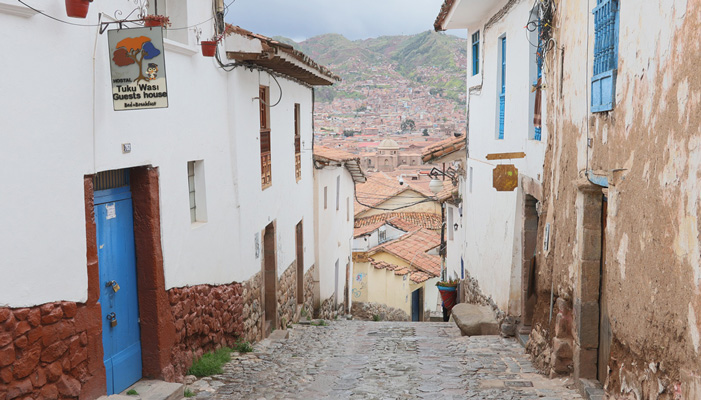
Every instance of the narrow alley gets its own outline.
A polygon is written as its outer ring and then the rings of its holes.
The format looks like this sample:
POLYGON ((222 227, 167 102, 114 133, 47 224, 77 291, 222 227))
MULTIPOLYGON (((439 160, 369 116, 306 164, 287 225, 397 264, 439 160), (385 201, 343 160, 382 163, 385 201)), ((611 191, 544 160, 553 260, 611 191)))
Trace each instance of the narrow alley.
POLYGON ((432 323, 350 321, 329 321, 327 326, 320 326, 296 324, 290 331, 288 339, 273 340, 267 339, 257 344, 254 352, 233 357, 231 362, 225 366, 225 373, 197 381, 189 386, 198 399, 435 399, 567 399, 582 399, 574 390, 568 389, 566 379, 549 379, 537 373, 523 349, 514 339, 505 339, 498 336, 462 336, 454 323, 432 323))

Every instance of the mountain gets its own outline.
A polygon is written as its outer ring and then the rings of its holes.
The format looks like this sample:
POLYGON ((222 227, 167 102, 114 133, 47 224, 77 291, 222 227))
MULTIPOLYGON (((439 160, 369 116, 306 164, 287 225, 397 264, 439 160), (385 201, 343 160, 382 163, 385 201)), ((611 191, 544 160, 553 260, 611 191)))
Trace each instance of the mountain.
POLYGON ((285 37, 274 37, 279 41, 290 44, 319 63, 328 67, 343 79, 342 83, 329 88, 321 88, 317 90, 317 101, 333 101, 335 97, 348 98, 360 98, 361 94, 354 90, 355 84, 369 84, 378 80, 377 76, 402 78, 418 88, 423 88, 441 97, 453 100, 458 107, 464 105, 466 78, 466 40, 447 34, 427 31, 416 35, 404 36, 388 36, 352 41, 339 34, 327 34, 314 37, 299 43, 285 37))

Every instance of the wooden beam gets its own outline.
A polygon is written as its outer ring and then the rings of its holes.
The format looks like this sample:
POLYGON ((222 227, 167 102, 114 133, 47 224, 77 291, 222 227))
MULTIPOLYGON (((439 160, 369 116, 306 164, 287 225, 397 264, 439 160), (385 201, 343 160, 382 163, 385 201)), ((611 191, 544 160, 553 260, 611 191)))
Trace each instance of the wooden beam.
POLYGON ((487 160, 493 160, 514 159, 525 158, 526 154, 523 152, 514 152, 510 153, 502 153, 488 154, 486 157, 487 160))

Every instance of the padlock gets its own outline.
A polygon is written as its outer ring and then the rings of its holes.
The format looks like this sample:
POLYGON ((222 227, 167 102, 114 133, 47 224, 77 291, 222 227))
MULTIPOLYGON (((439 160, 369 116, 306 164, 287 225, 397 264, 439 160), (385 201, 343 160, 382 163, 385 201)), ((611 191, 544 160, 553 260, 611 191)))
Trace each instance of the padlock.
POLYGON ((114 293, 116 293, 120 288, 119 284, 116 281, 112 280, 106 283, 107 288, 108 287, 110 287, 112 288, 114 293))
POLYGON ((111 327, 116 327, 117 325, 117 320, 116 315, 113 311, 106 316, 106 317, 109 322, 111 327))

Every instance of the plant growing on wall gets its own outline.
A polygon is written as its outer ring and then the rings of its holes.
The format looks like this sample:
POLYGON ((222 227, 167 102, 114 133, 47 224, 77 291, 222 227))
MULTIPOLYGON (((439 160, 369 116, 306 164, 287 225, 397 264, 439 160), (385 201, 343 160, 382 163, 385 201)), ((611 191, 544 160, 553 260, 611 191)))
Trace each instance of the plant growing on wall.
POLYGON ((162 53, 154 45, 148 37, 143 36, 126 38, 117 43, 116 49, 113 54, 113 60, 117 66, 122 67, 137 63, 139 71, 138 77, 134 79, 134 82, 150 80, 144 75, 143 66, 143 60, 147 60, 152 59, 162 53))

